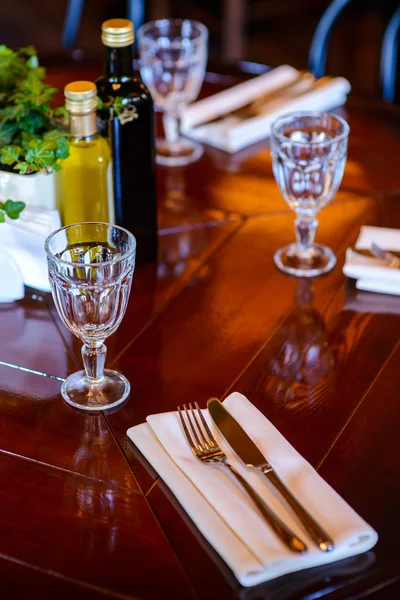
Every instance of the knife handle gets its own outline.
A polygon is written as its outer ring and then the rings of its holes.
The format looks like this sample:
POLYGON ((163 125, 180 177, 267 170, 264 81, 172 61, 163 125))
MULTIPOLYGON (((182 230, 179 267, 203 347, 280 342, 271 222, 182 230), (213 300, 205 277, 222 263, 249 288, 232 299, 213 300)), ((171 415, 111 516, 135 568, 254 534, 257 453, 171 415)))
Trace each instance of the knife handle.
POLYGON ((307 547, 280 519, 266 504, 259 494, 254 490, 233 466, 226 462, 218 462, 217 464, 224 466, 231 472, 243 487, 270 526, 287 547, 292 551, 302 553, 307 551, 307 547))
POLYGON ((299 502, 276 473, 276 472, 268 468, 260 469, 267 478, 276 488, 281 494, 292 509, 307 531, 310 536, 317 544, 322 551, 327 552, 333 550, 334 546, 334 542, 324 529, 320 526, 304 507, 299 502))

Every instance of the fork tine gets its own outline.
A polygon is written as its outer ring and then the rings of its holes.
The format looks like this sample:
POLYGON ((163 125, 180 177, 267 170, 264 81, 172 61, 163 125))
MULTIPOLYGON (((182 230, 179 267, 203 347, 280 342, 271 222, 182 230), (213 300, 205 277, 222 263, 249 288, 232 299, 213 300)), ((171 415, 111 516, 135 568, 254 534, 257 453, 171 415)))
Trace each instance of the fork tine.
POLYGON ((372 243, 371 246, 371 248, 376 255, 383 259, 385 258, 385 254, 383 250, 378 246, 374 243, 372 243))
POLYGON ((192 438, 185 422, 181 408, 178 405, 178 411, 180 419, 186 438, 193 453, 195 456, 198 449, 192 438))
POLYGON ((193 422, 189 412, 185 404, 184 403, 183 408, 184 408, 188 424, 189 424, 192 434, 194 437, 196 441, 198 449, 201 451, 204 449, 202 443, 199 438, 196 430, 193 424, 193 422))
POLYGON ((200 408, 197 402, 195 402, 195 406, 197 410, 197 412, 208 436, 210 441, 211 441, 212 445, 216 445, 216 441, 208 425, 200 408))
POLYGON ((196 425, 201 438, 202 438, 203 444, 206 448, 206 450, 211 449, 212 445, 206 437, 206 436, 200 423, 198 419, 195 411, 191 403, 190 402, 189 406, 191 413, 192 416, 196 425))
POLYGON ((395 267, 399 268, 400 266, 400 259, 389 251, 385 251, 379 246, 375 243, 373 242, 371 245, 371 249, 373 253, 381 259, 387 262, 389 262, 389 265, 395 267))

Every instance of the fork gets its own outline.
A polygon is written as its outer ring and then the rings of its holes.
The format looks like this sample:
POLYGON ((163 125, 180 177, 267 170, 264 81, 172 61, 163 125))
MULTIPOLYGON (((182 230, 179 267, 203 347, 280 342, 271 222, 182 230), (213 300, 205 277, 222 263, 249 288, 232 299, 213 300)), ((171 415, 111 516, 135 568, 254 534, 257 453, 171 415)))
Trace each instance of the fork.
POLYGON ((179 406, 177 408, 184 433, 191 450, 197 459, 204 463, 217 465, 225 468, 232 473, 245 490, 269 525, 286 546, 293 552, 303 553, 307 551, 307 547, 288 527, 266 504, 259 494, 255 491, 235 468, 229 463, 226 455, 218 445, 201 411, 197 402, 195 404, 196 412, 193 408, 190 402, 189 409, 183 404, 183 412, 179 406))
POLYGON ((387 266, 399 269, 400 267, 400 259, 392 253, 388 251, 383 250, 381 247, 374 243, 371 243, 371 251, 374 255, 387 263, 387 266))

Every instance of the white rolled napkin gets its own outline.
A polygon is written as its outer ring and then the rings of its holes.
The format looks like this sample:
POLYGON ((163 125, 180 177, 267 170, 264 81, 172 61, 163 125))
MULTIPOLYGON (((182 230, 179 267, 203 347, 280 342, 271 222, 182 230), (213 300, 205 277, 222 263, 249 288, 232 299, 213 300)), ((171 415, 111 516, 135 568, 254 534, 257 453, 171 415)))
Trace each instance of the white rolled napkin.
POLYGON ((355 250, 348 248, 346 252, 346 260, 343 268, 343 272, 346 276, 357 280, 356 285, 357 289, 367 291, 388 294, 400 295, 400 269, 388 267, 385 261, 377 258, 365 256, 357 253, 357 249, 361 250, 370 249, 373 242, 380 246, 383 250, 400 251, 400 230, 388 228, 367 226, 363 226, 355 245, 355 250))
POLYGON ((0 248, 4 249, 13 259, 21 272, 24 284, 44 292, 50 292, 50 287, 48 277, 47 261, 44 246, 45 240, 53 231, 61 226, 59 211, 55 209, 45 209, 31 206, 27 206, 22 212, 18 220, 7 219, 7 222, 0 224, 0 248))
POLYGON ((243 120, 233 116, 228 116, 224 119, 217 122, 208 121, 226 115, 263 95, 295 82, 299 75, 299 71, 287 65, 283 65, 262 75, 201 100, 189 106, 182 112, 181 127, 183 133, 187 136, 225 151, 232 153, 269 136, 271 124, 280 116, 289 112, 305 110, 310 111, 321 111, 330 110, 344 104, 350 89, 349 81, 341 77, 333 78, 324 85, 297 97, 278 100, 270 105, 270 109, 261 115, 243 120))
POLYGON ((328 532, 335 542, 335 549, 329 553, 321 552, 309 538, 291 511, 258 473, 244 466, 215 427, 206 409, 203 413, 215 436, 231 463, 257 491, 269 505, 308 546, 308 553, 303 555, 294 554, 279 540, 242 489, 232 477, 219 467, 203 464, 193 456, 182 430, 178 414, 174 412, 149 416, 146 423, 130 428, 127 434, 160 475, 204 536, 228 565, 242 585, 251 586, 280 576, 284 574, 339 560, 369 550, 377 542, 377 533, 332 489, 264 416, 242 395, 235 391, 224 401, 224 405, 251 437, 295 496, 328 532))

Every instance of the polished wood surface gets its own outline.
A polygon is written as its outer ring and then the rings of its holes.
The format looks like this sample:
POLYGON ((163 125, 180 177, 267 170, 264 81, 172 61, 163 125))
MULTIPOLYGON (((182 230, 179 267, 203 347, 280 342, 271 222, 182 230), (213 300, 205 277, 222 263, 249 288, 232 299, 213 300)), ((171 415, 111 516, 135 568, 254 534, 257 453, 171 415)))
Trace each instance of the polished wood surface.
MULTIPOLYGON (((25 300, 0 307, 0 477, 0 574, 3 596, 12 599, 28 594, 35 598, 109 598, 154 599, 164 597, 195 599, 291 600, 315 597, 384 599, 398 597, 400 581, 399 508, 399 411, 400 311, 398 298, 358 292, 342 273, 345 249, 356 240, 361 224, 400 227, 400 174, 395 162, 400 150, 400 110, 351 98, 339 112, 349 120, 351 131, 348 162, 341 189, 333 203, 321 213, 317 239, 333 247, 339 262, 331 274, 309 282, 284 276, 273 266, 273 252, 293 238, 293 216, 280 195, 273 178, 267 140, 232 156, 208 147, 201 161, 184 169, 158 169, 160 249, 158 262, 137 267, 128 309, 120 329, 108 342, 108 362, 131 379, 131 395, 121 408, 95 416, 74 410, 60 398, 61 380, 80 366, 80 343, 62 326, 50 296, 29 289, 25 300), (318 471, 379 533, 379 544, 369 553, 325 567, 290 575, 251 589, 241 588, 228 568, 194 526, 166 486, 126 436, 128 427, 144 421, 148 414, 175 409, 180 402, 191 399, 204 407, 209 396, 223 397, 233 390, 244 392, 318 471)), ((231 74, 219 77, 209 74, 202 94, 211 93, 236 80, 231 74)), ((66 70, 50 70, 50 79, 60 87, 83 72, 66 70)), ((87 68, 86 78, 96 74, 87 68)))

